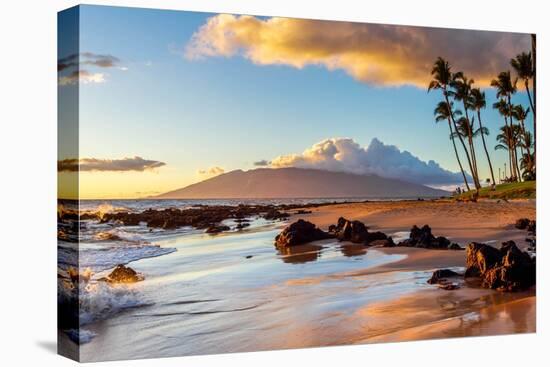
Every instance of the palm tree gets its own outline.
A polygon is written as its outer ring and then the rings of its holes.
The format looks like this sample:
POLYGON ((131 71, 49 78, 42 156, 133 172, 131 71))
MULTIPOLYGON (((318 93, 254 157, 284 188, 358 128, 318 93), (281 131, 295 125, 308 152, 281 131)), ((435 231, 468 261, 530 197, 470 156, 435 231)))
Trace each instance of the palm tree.
POLYGON ((515 70, 519 78, 523 80, 528 97, 531 109, 533 111, 533 115, 536 116, 536 113, 533 101, 531 95, 529 86, 529 82, 533 77, 534 73, 532 60, 531 53, 522 52, 522 53, 517 55, 514 59, 511 59, 511 65, 515 70))
MULTIPOLYGON (((498 110, 501 116, 503 116, 505 123, 505 127, 507 128, 509 127, 508 120, 508 116, 510 115, 510 111, 504 97, 501 96, 501 97, 498 102, 493 103, 493 108, 498 110)), ((510 171, 510 175, 513 179, 515 175, 515 169, 514 171, 513 166, 512 161, 513 163, 512 150, 510 149, 506 149, 508 152, 508 156, 510 171)))
MULTIPOLYGON (((498 74, 497 79, 491 80, 491 85, 497 89, 497 97, 504 101, 506 105, 497 107, 496 108, 504 107, 505 114, 508 118, 510 123, 510 127, 513 128, 512 102, 511 97, 517 90, 517 78, 513 79, 512 78, 509 70, 498 74)), ((515 153, 516 147, 512 146, 510 152, 511 163, 516 163, 511 166, 512 177, 520 181, 519 169, 517 161, 517 157, 515 153)), ((514 141, 510 142, 514 144, 514 141)), ((498 103, 501 104, 500 100, 498 103)))
MULTIPOLYGON (((484 126, 483 128, 481 117, 481 112, 480 114, 481 109, 486 107, 486 101, 485 92, 483 92, 478 88, 473 88, 471 91, 471 105, 477 113, 478 120, 479 124, 479 129, 484 132, 484 126)), ((481 135, 483 145, 486 155, 490 170, 492 182, 494 188, 496 184, 494 176, 494 172, 484 136, 483 132, 481 135)))
MULTIPOLYGON (((536 103, 531 96, 529 85, 529 81, 533 79, 533 89, 535 86, 535 61, 533 57, 531 52, 527 53, 523 52, 517 55, 514 59, 511 59, 511 65, 515 70, 518 77, 524 81, 524 85, 528 96, 530 107, 533 113, 534 129, 536 137, 536 103)), ((535 41, 533 37, 532 42, 532 51, 534 54, 535 48, 535 41)))
POLYGON ((535 152, 531 153, 530 152, 533 147, 533 140, 532 136, 530 132, 526 132, 521 143, 526 150, 526 153, 522 155, 520 162, 521 168, 523 172, 522 177, 526 180, 536 180, 536 175, 535 152))
MULTIPOLYGON (((445 120, 447 120, 450 132, 450 138, 452 142, 456 158, 461 171, 466 189, 469 191, 471 190, 467 181, 466 175, 462 166, 456 146, 455 140, 453 134, 451 114, 446 101, 440 101, 435 108, 434 113, 436 123, 445 120)), ((461 115, 461 111, 457 110, 452 111, 453 118, 461 115)), ((453 109, 453 105, 451 101, 451 110, 453 109)))
POLYGON ((478 172, 477 162, 474 145, 472 144, 473 138, 473 131, 470 127, 470 118, 468 112, 471 106, 471 97, 470 92, 474 83, 473 79, 468 79, 462 72, 458 72, 453 75, 450 85, 453 89, 449 93, 456 101, 460 101, 462 102, 465 114, 464 118, 467 123, 463 125, 468 128, 466 131, 469 144, 473 169, 472 175, 473 175, 475 185, 477 189, 481 188, 478 172))
MULTIPOLYGON (((452 76, 451 68, 448 62, 441 57, 438 57, 433 66, 431 73, 433 80, 429 83, 428 92, 435 89, 441 89, 444 97, 445 102, 447 105, 449 115, 454 127, 455 133, 457 132, 457 124, 453 114, 451 104, 449 100, 449 87, 452 80, 452 76)), ((465 152, 472 177, 474 178, 472 162, 463 138, 460 134, 457 134, 465 152)))
POLYGON ((518 159, 515 151, 518 144, 518 131, 517 127, 509 126, 502 126, 500 129, 501 133, 497 135, 497 141, 500 143, 495 146, 495 150, 500 150, 498 149, 506 150, 509 152, 511 180, 514 181, 518 180, 519 173, 518 159))
MULTIPOLYGON (((523 140, 524 140, 527 133, 528 133, 525 127, 525 121, 530 111, 530 108, 524 109, 522 105, 517 105, 512 108, 512 113, 515 119, 520 122, 521 126, 521 136, 523 140)), ((530 155, 530 147, 525 147, 530 155)), ((522 149, 525 146, 521 145, 522 149)))

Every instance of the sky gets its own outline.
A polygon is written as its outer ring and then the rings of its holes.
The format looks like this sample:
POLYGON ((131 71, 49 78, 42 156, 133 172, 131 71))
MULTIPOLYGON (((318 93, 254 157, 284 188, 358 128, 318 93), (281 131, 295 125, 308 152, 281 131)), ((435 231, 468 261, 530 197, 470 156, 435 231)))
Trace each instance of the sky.
MULTIPOLYGON (((274 168, 292 166, 377 174, 433 185, 453 184, 461 181, 446 122, 435 124, 432 111, 442 95, 437 91, 428 93, 429 71, 437 55, 447 58, 455 70, 462 70, 486 90, 488 106, 482 113, 483 123, 491 132, 487 139, 494 167, 503 167, 507 153, 494 150, 495 137, 504 120, 490 107, 495 100, 495 89, 487 88, 489 82, 499 71, 509 69, 509 59, 522 51, 529 51, 531 36, 520 34, 451 30, 249 16, 95 6, 80 6, 79 27, 60 16, 59 55, 60 145, 74 137, 74 94, 78 94, 78 148, 59 148, 60 182, 78 174, 80 198, 139 198, 170 191, 234 169, 274 168), (77 27, 80 48, 76 57, 71 46, 77 27)), ((490 177, 479 138, 476 142, 481 178, 490 177)), ((514 102, 529 106, 522 88, 514 97, 514 102)), ((532 121, 530 116, 526 125, 531 129, 532 121)), ((60 196, 71 196, 62 190, 60 196)))

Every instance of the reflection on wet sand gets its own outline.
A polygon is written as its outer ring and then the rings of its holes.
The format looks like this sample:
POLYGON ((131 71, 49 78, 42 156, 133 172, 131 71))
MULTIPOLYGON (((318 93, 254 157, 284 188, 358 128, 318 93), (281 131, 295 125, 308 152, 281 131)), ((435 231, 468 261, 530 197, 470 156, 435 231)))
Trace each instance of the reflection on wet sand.
POLYGON ((297 246, 289 247, 285 247, 277 249, 279 257, 283 262, 293 264, 298 264, 315 261, 319 258, 321 254, 322 246, 311 244, 306 244, 297 246))
POLYGON ((347 257, 352 257, 365 255, 367 253, 367 249, 365 245, 361 244, 348 243, 344 243, 339 246, 339 247, 342 254, 347 257))
POLYGON ((501 293, 483 289, 466 288, 458 291, 444 292, 436 290, 412 294, 398 299, 371 304, 359 310, 355 316, 364 327, 363 335, 355 343, 365 343, 414 340, 455 337, 535 332, 535 300, 534 291, 519 293, 501 293))

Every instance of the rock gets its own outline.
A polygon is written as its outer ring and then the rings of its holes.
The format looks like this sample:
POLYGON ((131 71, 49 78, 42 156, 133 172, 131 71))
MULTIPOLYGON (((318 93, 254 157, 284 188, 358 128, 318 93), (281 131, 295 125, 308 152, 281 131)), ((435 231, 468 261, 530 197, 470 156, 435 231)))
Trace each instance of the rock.
POLYGON ((307 210, 299 209, 301 210, 297 210, 296 213, 297 214, 302 214, 300 215, 307 214, 311 214, 312 212, 311 210, 307 210))
MULTIPOLYGON (((368 232, 365 240, 365 244, 372 246, 372 243, 376 241, 381 241, 388 240, 388 236, 385 233, 377 231, 378 232, 368 232)), ((390 236, 391 243, 393 243, 393 239, 392 241, 390 236)), ((388 247, 390 246, 385 246, 388 247)))
POLYGON ((420 248, 437 249, 449 249, 451 245, 451 241, 442 236, 436 237, 432 234, 431 228, 427 225, 425 225, 421 228, 415 225, 411 229, 410 233, 409 238, 397 244, 397 246, 416 247, 420 248))
POLYGON ((250 223, 246 222, 239 222, 235 228, 238 230, 241 230, 245 228, 250 226, 250 223))
POLYGON ((131 268, 124 265, 118 265, 107 277, 102 279, 112 283, 132 283, 137 282, 143 280, 143 277, 136 272, 136 271, 131 268))
POLYGON ((332 238, 332 235, 323 231, 315 226, 313 223, 299 219, 299 220, 289 225, 279 234, 275 238, 275 245, 278 247, 289 247, 323 239, 332 238))
POLYGON ((230 230, 230 227, 225 225, 215 225, 208 227, 205 232, 209 234, 214 234, 230 230))
POLYGON ((372 247, 394 247, 396 246, 392 238, 393 237, 389 237, 385 239, 380 239, 369 242, 368 245, 372 247))
POLYGON ((528 226, 530 221, 528 218, 521 218, 516 221, 515 226, 518 229, 522 230, 527 229, 528 226))
POLYGON ((459 276, 459 274, 449 269, 439 269, 441 270, 436 270, 432 275, 432 277, 426 282, 430 284, 435 284, 439 283, 449 277, 455 277, 459 276))
POLYGON ((263 218, 269 220, 276 220, 285 219, 291 216, 290 215, 290 214, 285 212, 281 212, 277 210, 274 209, 269 211, 263 215, 263 218))
POLYGON ((515 291, 527 289, 536 283, 536 260, 531 258, 527 253, 520 250, 513 241, 503 242, 500 250, 484 244, 474 243, 467 245, 467 265, 466 276, 477 276, 481 278, 483 287, 505 291, 515 291))
POLYGON ((248 255, 244 257, 247 259, 249 259, 253 257, 253 255, 248 255))
POLYGON ((493 267, 501 260, 502 256, 499 250, 491 246, 480 243, 472 242, 466 246, 466 268, 465 277, 470 277, 483 276, 487 270, 493 267))

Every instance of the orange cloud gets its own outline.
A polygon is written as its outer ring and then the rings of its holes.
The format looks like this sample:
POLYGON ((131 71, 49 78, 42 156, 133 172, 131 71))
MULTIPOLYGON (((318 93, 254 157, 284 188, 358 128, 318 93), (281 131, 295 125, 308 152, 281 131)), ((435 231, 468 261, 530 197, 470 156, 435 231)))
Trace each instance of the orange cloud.
POLYGON ((530 49, 530 36, 527 34, 387 25, 285 18, 276 17, 265 19, 249 16, 238 16, 221 14, 212 17, 193 35, 185 50, 185 56, 189 59, 218 56, 227 57, 241 55, 257 65, 286 65, 297 68, 313 65, 323 66, 329 70, 343 70, 358 81, 383 86, 413 85, 425 89, 429 81, 431 66, 438 55, 448 59, 456 70, 462 70, 485 86, 499 71, 509 69, 509 60, 518 53, 530 49))

